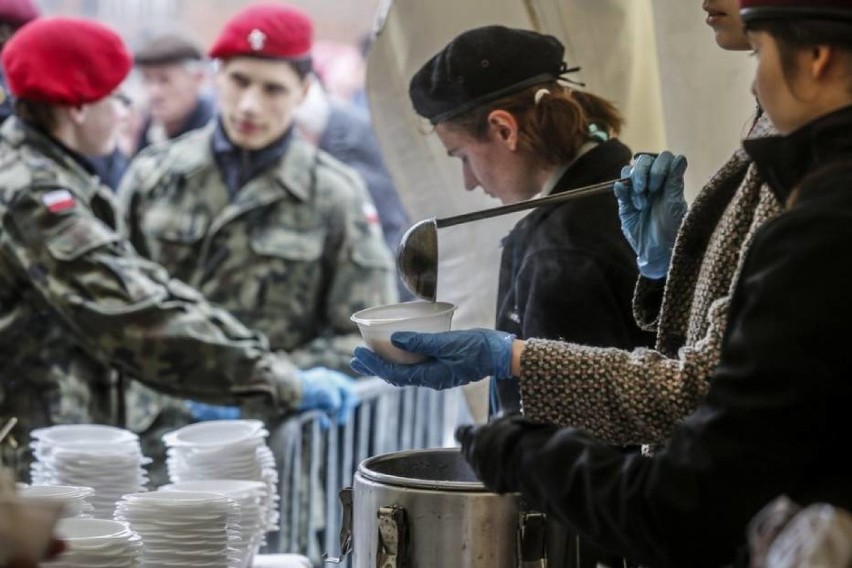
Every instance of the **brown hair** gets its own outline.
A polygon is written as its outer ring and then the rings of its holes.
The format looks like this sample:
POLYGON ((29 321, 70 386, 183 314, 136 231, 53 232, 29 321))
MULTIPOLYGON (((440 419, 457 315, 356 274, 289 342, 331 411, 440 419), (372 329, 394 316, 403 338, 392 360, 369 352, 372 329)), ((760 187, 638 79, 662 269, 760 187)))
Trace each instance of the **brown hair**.
POLYGON ((52 132, 58 123, 57 117, 53 105, 43 102, 24 99, 17 99, 14 104, 15 112, 18 117, 28 124, 44 132, 48 133, 52 132))
POLYGON ((576 156, 581 146, 593 138, 590 132, 592 126, 609 136, 618 136, 625 121, 616 107, 609 101, 591 93, 570 89, 554 81, 533 86, 449 120, 444 123, 454 129, 458 129, 478 139, 484 139, 488 129, 488 116, 495 110, 503 110, 512 114, 519 124, 519 147, 538 156, 548 164, 561 164, 571 162, 576 156), (541 88, 550 91, 536 101, 536 94, 541 88))

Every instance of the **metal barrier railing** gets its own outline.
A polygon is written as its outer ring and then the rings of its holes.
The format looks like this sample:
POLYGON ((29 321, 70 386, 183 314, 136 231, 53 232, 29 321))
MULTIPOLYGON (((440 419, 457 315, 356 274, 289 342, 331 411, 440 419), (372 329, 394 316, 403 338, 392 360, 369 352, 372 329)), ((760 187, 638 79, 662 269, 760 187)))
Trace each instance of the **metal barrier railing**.
POLYGON ((333 425, 325 430, 320 427, 320 412, 304 413, 290 417, 275 428, 269 443, 276 457, 280 480, 280 530, 269 535, 267 549, 271 552, 288 552, 306 555, 318 566, 322 565, 321 554, 327 552, 336 555, 340 548, 339 539, 341 511, 337 500, 340 488, 351 486, 354 473, 360 462, 369 457, 401 450, 453 446, 453 433, 459 417, 461 398, 459 388, 442 391, 412 387, 400 389, 374 377, 358 380, 357 387, 361 401, 352 419, 344 426, 333 425))

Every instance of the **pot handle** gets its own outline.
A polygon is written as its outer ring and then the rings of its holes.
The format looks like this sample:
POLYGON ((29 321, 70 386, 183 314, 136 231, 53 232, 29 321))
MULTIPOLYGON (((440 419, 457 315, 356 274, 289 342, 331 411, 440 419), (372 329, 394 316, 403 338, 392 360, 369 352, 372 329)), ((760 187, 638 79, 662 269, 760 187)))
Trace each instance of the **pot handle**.
POLYGON ((547 532, 546 517, 544 513, 527 511, 519 514, 516 546, 517 554, 517 568, 547 568, 547 555, 546 538, 547 532))
POLYGON ((353 516, 353 492, 352 487, 345 487, 339 491, 339 498, 342 509, 342 519, 339 539, 340 553, 340 557, 330 557, 326 552, 321 556, 324 563, 340 564, 344 562, 352 550, 353 532, 352 534, 353 526, 352 522, 353 516))
POLYGON ((407 521, 404 508, 395 506, 380 507, 377 513, 378 521, 378 551, 376 559, 376 568, 406 568, 405 556, 408 532, 407 521))

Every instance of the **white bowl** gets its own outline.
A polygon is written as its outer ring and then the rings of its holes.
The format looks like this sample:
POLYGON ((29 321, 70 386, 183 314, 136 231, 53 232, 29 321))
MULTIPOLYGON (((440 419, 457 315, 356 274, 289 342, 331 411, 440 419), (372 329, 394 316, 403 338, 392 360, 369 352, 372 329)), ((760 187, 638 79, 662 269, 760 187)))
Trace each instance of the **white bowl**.
POLYGON ((262 440, 269 433, 263 427, 263 423, 258 420, 242 419, 244 420, 214 420, 195 423, 167 433, 162 437, 167 446, 200 447, 208 446, 214 448, 255 440, 262 440))
POLYGON ((70 443, 86 442, 105 443, 117 443, 122 444, 135 442, 139 439, 137 435, 130 431, 110 426, 89 424, 76 424, 72 425, 59 425, 37 429, 31 432, 31 437, 52 445, 62 445, 70 443))
POLYGON ((123 500, 133 504, 142 503, 149 503, 156 504, 197 506, 215 503, 219 504, 227 502, 228 497, 220 493, 212 492, 190 491, 159 491, 130 494, 123 496, 123 500))
POLYGON ((391 335, 397 331, 434 332, 449 331, 453 314, 457 308, 455 304, 444 302, 413 301, 370 308, 357 312, 351 316, 351 320, 356 323, 367 346, 384 358, 397 363, 410 364, 425 360, 426 356, 401 350, 393 345, 390 340, 391 335))
POLYGON ((19 497, 36 499, 41 498, 47 499, 56 498, 75 498, 92 496, 95 492, 93 488, 84 486, 50 485, 33 485, 19 490, 19 497))
POLYGON ((230 479, 208 479, 204 480, 196 480, 170 484, 159 487, 158 491, 194 491, 220 493, 233 498, 248 495, 253 495, 260 494, 266 491, 266 486, 263 482, 257 481, 230 479))
POLYGON ((70 519, 62 519, 57 525, 57 533, 64 539, 72 541, 76 540, 107 539, 117 540, 127 538, 131 536, 130 530, 127 524, 122 522, 103 519, 83 519, 74 518, 70 519))

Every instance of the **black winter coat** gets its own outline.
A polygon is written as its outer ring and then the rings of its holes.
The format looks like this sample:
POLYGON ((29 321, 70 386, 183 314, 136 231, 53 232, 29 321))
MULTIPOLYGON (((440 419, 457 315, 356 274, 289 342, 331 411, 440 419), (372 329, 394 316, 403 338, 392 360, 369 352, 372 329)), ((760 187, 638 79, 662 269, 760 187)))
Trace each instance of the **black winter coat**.
MULTIPOLYGON (((585 345, 626 349, 653 344, 653 335, 639 329, 632 314, 632 297, 638 275, 635 254, 622 234, 617 211, 617 201, 611 192, 535 210, 519 222, 504 241, 498 289, 496 329, 516 334, 520 339, 535 338, 559 339, 585 345)), ((576 160, 561 177, 551 193, 556 194, 568 190, 619 178, 622 167, 630 164, 631 149, 614 139, 599 144, 576 160)), ((520 408, 519 384, 513 380, 495 380, 501 411, 514 411, 520 408)))
POLYGON ((788 210, 765 224, 755 238, 733 296, 720 364, 712 375, 706 401, 676 429, 667 448, 650 459, 637 455, 625 456, 579 430, 525 424, 508 436, 493 435, 500 422, 487 427, 498 442, 486 448, 482 438, 476 466, 485 480, 501 476, 500 490, 521 490, 530 501, 598 543, 652 566, 716 566, 732 562, 744 540, 747 521, 777 495, 785 494, 802 505, 821 502, 852 510, 852 462, 848 454, 852 400, 852 304, 849 293, 852 269, 852 106, 815 121, 789 136, 744 142, 762 175, 785 203, 791 197, 788 210))

